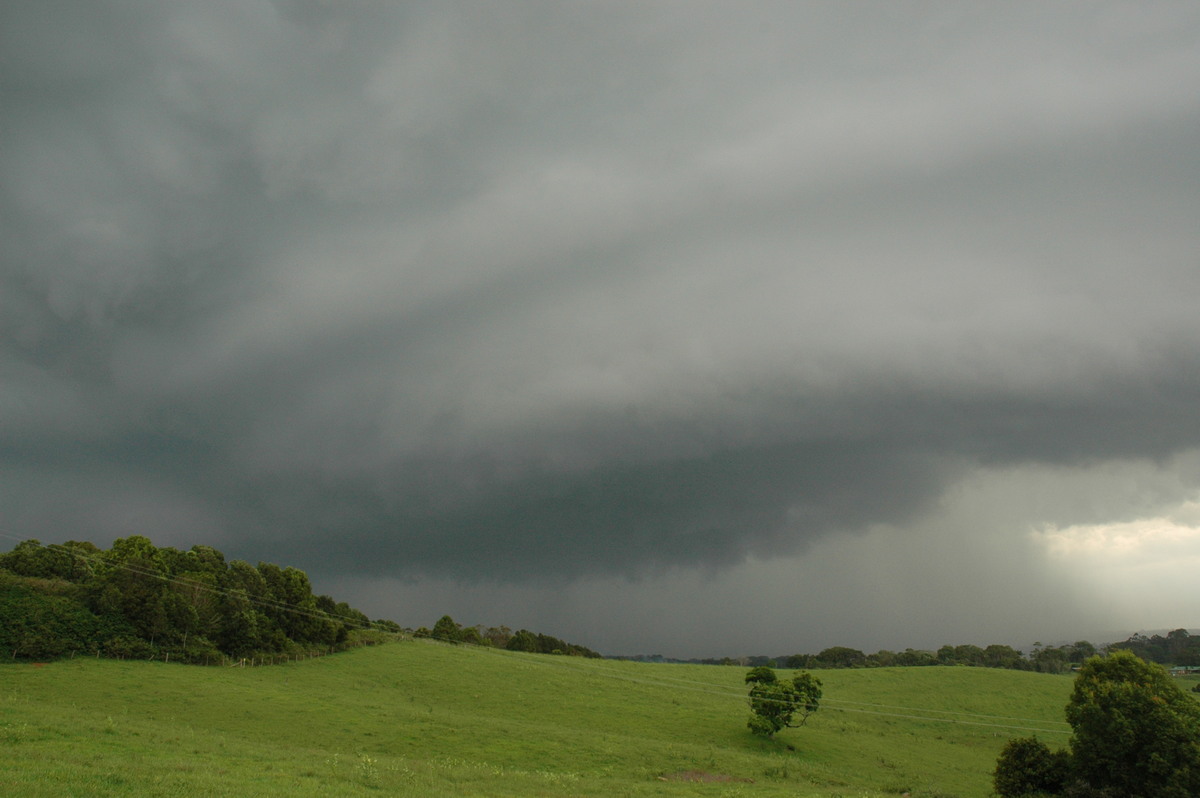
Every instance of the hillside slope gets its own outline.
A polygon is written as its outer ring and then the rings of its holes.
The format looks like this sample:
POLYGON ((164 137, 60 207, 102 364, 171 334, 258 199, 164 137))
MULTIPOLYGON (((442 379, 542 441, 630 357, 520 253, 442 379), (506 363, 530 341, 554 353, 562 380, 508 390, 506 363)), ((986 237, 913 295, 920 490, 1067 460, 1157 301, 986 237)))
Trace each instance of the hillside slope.
POLYGON ((0 793, 33 796, 235 794, 246 796, 395 794, 507 796, 620 795, 875 796, 986 796, 990 791, 989 772, 1005 739, 1038 727, 1051 746, 1064 742, 1062 709, 1071 687, 1070 678, 1022 672, 946 667, 819 672, 827 699, 808 725, 765 742, 748 734, 743 668, 660 665, 541 656, 411 641, 292 664, 261 668, 205 668, 84 658, 41 665, 0 665, 0 741, 13 753, 0 762, 0 793))

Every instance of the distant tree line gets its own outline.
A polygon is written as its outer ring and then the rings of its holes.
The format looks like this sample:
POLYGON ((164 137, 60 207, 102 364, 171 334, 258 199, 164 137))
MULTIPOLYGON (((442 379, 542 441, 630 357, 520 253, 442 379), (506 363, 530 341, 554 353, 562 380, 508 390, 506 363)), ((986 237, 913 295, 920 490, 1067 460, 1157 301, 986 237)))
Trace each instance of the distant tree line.
POLYGON ((601 654, 584 646, 567 642, 555 637, 522 629, 514 632, 508 626, 492 627, 473 626, 465 628, 448 615, 444 615, 434 625, 432 629, 421 627, 414 632, 414 637, 436 639, 444 642, 486 646, 521 652, 601 658, 601 654))
POLYGON ((884 650, 868 655, 856 649, 839 646, 828 648, 814 655, 797 654, 781 658, 781 667, 798 669, 886 667, 943 666, 952 665, 1061 673, 1069 670, 1097 653, 1097 648, 1087 641, 1079 641, 1074 643, 1060 646, 1044 646, 1038 643, 1028 655, 1008 645, 994 644, 983 647, 971 644, 945 645, 935 651, 909 649, 899 652, 884 650))
POLYGON ((1098 647, 1085 640, 1057 646, 1036 643, 1028 654, 1007 645, 992 644, 985 647, 969 644, 943 646, 935 651, 908 648, 903 651, 880 650, 873 654, 845 646, 834 646, 813 654, 796 654, 776 657, 762 656, 711 658, 683 660, 665 658, 661 655, 640 655, 623 659, 652 662, 679 662, 747 667, 771 667, 791 669, 824 669, 953 665, 1062 673, 1075 669, 1092 656, 1122 650, 1129 650, 1146 661, 1183 666, 1200 666, 1200 635, 1192 635, 1185 629, 1177 629, 1164 636, 1135 634, 1126 640, 1098 647))
POLYGON ((392 621, 372 621, 363 613, 326 595, 314 595, 307 575, 299 569, 260 562, 256 567, 240 560, 227 561, 221 552, 209 546, 194 546, 188 551, 155 546, 145 537, 133 536, 116 540, 108 551, 86 541, 44 546, 38 540, 25 540, 0 559, 0 656, 16 659, 50 659, 83 653, 116 658, 156 658, 195 663, 214 663, 259 655, 339 650, 357 642, 376 642, 401 628, 392 621))
POLYGON ((1171 665, 1196 667, 1200 665, 1200 635, 1190 635, 1187 630, 1182 628, 1168 632, 1166 636, 1154 635, 1148 637, 1137 633, 1124 641, 1106 646, 1110 650, 1129 650, 1145 661, 1171 665))

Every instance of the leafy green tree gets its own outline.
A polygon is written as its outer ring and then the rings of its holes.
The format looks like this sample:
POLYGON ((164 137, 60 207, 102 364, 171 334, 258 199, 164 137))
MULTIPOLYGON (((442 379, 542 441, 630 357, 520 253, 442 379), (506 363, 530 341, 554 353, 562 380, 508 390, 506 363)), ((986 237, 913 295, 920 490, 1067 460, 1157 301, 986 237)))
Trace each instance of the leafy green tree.
POLYGON ((1133 635, 1125 641, 1108 646, 1109 651, 1123 649, 1132 651, 1144 660, 1162 663, 1181 664, 1200 664, 1200 636, 1191 636, 1186 629, 1181 628, 1169 632, 1165 637, 1156 634, 1149 637, 1138 634, 1133 635))
POLYGON ((890 667, 897 664, 897 657, 896 653, 886 649, 882 649, 866 657, 866 663, 868 667, 890 667))
POLYGON ((521 651, 531 653, 539 653, 538 641, 536 635, 526 629, 522 629, 511 635, 504 648, 511 651, 521 651))
POLYGON ((1200 705, 1176 686, 1164 668, 1144 661, 1129 651, 1116 651, 1106 657, 1088 659, 1077 677, 1065 716, 1075 731, 1070 744, 1076 776, 1092 790, 1104 790, 1130 798, 1192 798, 1200 794, 1200 705))
POLYGON ((263 563, 258 569, 240 560, 227 563, 222 553, 209 546, 194 546, 190 551, 155 547, 148 538, 137 535, 117 540, 107 552, 90 543, 73 541, 44 547, 36 540, 23 541, 11 552, 0 555, 0 655, 51 658, 81 651, 101 652, 120 657, 168 656, 171 661, 219 662, 222 654, 244 656, 267 651, 283 651, 303 645, 333 646, 346 641, 350 629, 370 625, 366 615, 328 597, 314 597, 305 572, 263 563))
POLYGON ((851 668, 864 666, 867 662, 866 656, 862 651, 844 646, 834 646, 821 651, 817 656, 818 660, 826 667, 835 668, 851 668))
POLYGON ((1063 647, 1047 647, 1035 650, 1030 657, 1034 667, 1037 671, 1045 673, 1065 673, 1071 669, 1070 659, 1073 648, 1065 646, 1063 647))
POLYGON ((113 633, 113 626, 91 612, 73 596, 74 590, 67 584, 60 593, 51 593, 31 585, 28 579, 7 575, 0 576, 0 657, 39 659, 52 659, 74 652, 95 651, 106 636, 113 633))
POLYGON ((512 637, 512 630, 506 626, 502 625, 498 627, 488 627, 481 632, 482 636, 487 640, 489 644, 497 648, 505 648, 512 637))
POLYGON ((269 602, 265 604, 265 610, 285 636, 283 640, 276 639, 274 646, 278 650, 287 646, 286 637, 298 642, 331 645, 336 641, 337 625, 319 610, 306 573, 290 566, 282 569, 276 564, 259 562, 258 569, 267 587, 269 602))
POLYGON ((52 550, 43 546, 37 538, 19 542, 9 553, 0 556, 0 568, 22 576, 46 578, 55 576, 55 564, 52 550))
POLYGON ((265 647, 264 641, 270 634, 273 622, 262 610, 264 601, 268 599, 268 590, 264 579, 258 569, 243 560, 230 561, 220 581, 222 590, 219 594, 221 621, 215 635, 215 641, 222 652, 235 657, 243 657, 265 647))
POLYGON ((166 599, 168 574, 161 567, 158 549, 145 536, 135 535, 114 541, 109 551, 103 554, 94 577, 88 585, 90 607, 99 615, 113 614, 124 618, 136 631, 140 637, 151 645, 165 641, 172 636, 171 611, 179 608, 166 599))
POLYGON ((435 639, 446 642, 457 643, 462 640, 461 626, 448 615, 443 615, 435 624, 430 635, 435 639))
POLYGON ((1023 670, 1029 668, 1029 663, 1020 652, 1007 645, 992 644, 985 648, 983 654, 983 663, 988 667, 1023 670))
POLYGON ((972 644, 962 644, 954 647, 954 660, 956 664, 974 666, 982 666, 985 662, 985 654, 984 650, 977 646, 972 644))
POLYGON ((1070 770, 1070 757, 1067 751, 1051 751, 1048 746, 1034 737, 1013 739, 1008 742, 998 758, 993 781, 996 792, 1002 798, 1025 798, 1029 796, 1056 795, 1060 794, 1068 782, 1070 770))
POLYGON ((761 666, 752 669, 747 673, 745 681, 751 685, 749 696, 751 715, 747 725, 753 733, 768 737, 787 727, 795 728, 803 725, 809 715, 818 710, 822 692, 820 680, 805 671, 789 681, 780 681, 772 668, 761 666), (792 722, 799 712, 799 723, 792 722))
POLYGON ((1070 653, 1069 658, 1071 662, 1079 664, 1083 662, 1087 659, 1098 654, 1095 646, 1088 641, 1087 640, 1077 641, 1070 647, 1070 653))
POLYGON ((895 664, 899 666, 909 667, 928 666, 937 664, 937 660, 935 656, 932 652, 908 648, 896 655, 895 664))
POLYGON ((750 684, 775 684, 778 680, 777 675, 772 668, 765 666, 759 666, 751 669, 745 677, 745 683, 750 684))

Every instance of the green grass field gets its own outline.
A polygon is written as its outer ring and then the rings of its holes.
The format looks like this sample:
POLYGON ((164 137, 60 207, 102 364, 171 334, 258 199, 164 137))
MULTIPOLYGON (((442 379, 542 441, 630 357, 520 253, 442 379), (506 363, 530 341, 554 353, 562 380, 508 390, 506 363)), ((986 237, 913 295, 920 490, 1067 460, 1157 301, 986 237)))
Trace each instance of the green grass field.
POLYGON ((826 700, 804 728, 786 730, 769 742, 746 731, 745 668, 647 664, 521 654, 413 641, 356 650, 323 659, 262 668, 215 668, 88 659, 0 666, 0 795, 45 796, 344 796, 349 795, 492 796, 988 796, 994 760, 1007 738, 1045 729, 1038 736, 1055 747, 1067 741, 1062 710, 1072 686, 1070 677, 977 668, 925 668, 821 671, 826 700))

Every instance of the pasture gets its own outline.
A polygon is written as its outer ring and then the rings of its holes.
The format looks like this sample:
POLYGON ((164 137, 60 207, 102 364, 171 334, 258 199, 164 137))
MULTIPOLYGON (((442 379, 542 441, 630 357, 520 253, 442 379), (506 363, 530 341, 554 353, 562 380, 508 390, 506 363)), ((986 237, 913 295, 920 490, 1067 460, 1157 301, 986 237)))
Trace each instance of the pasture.
POLYGON ((822 706, 804 728, 784 730, 772 741, 748 733, 744 668, 650 664, 513 653, 417 640, 362 649, 321 659, 260 668, 214 668, 84 658, 44 664, 0 664, 0 794, 31 796, 438 796, 894 796, 975 798, 989 795, 994 760, 1007 738, 1034 733, 1054 747, 1067 741, 1062 711, 1071 689, 1071 677, 964 667, 816 671, 825 685, 822 706))

